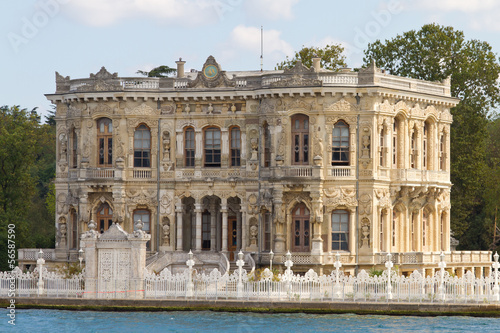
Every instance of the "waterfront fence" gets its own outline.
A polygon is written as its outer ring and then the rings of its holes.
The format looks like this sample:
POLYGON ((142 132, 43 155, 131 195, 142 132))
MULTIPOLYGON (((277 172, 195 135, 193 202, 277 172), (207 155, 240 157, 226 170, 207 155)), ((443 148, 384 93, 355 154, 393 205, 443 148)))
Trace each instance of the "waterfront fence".
POLYGON ((266 267, 257 281, 255 274, 248 274, 242 267, 244 263, 241 257, 237 262, 238 269, 231 273, 227 272, 222 274, 217 268, 208 273, 196 271, 188 260, 188 268, 181 272, 173 274, 167 268, 158 274, 145 271, 143 279, 85 279, 85 271, 69 278, 55 272, 47 272, 46 268, 39 266, 32 272, 23 272, 17 267, 11 272, 0 272, 0 297, 8 297, 13 291, 16 297, 45 297, 131 299, 199 299, 208 300, 227 299, 285 301, 336 301, 415 302, 490 303, 499 302, 499 282, 500 278, 498 254, 494 256, 493 269, 489 276, 477 277, 471 271, 467 271, 462 277, 452 276, 445 270, 444 255, 442 255, 438 270, 434 276, 424 276, 417 270, 408 276, 399 275, 392 268, 389 253, 386 268, 381 275, 371 275, 362 269, 357 276, 345 275, 340 269, 342 265, 337 254, 336 269, 329 275, 319 275, 311 269, 303 276, 293 273, 291 255, 287 255, 286 270, 283 274, 275 274, 266 267))

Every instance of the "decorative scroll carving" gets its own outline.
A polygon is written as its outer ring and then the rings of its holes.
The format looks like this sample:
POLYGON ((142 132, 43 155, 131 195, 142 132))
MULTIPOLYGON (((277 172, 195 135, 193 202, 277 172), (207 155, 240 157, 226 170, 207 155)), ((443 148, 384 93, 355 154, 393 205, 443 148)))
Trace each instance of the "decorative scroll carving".
POLYGON ((337 111, 335 112, 342 111, 353 112, 358 111, 359 107, 353 104, 348 102, 345 98, 342 98, 342 99, 336 102, 331 104, 323 109, 325 110, 323 111, 337 111))
POLYGON ((235 87, 235 81, 227 78, 225 71, 221 71, 220 66, 216 61, 213 56, 209 56, 202 68, 206 68, 206 66, 211 65, 215 66, 217 69, 215 76, 210 78, 206 77, 203 72, 199 72, 195 80, 188 82, 188 86, 191 88, 197 88, 204 87, 208 88, 223 87, 235 87))
POLYGON ((170 215, 172 212, 172 198, 167 194, 165 194, 161 197, 160 202, 160 213, 170 215))
POLYGON ((370 221, 367 217, 363 217, 361 220, 361 238, 362 236, 361 243, 361 248, 366 248, 366 249, 370 247, 370 221))
POLYGON ((359 200, 359 214, 362 215, 370 215, 372 212, 372 197, 368 193, 364 193, 360 195, 359 200))
POLYGON ((141 104, 133 108, 125 108, 125 114, 128 115, 155 115, 157 114, 157 110, 144 103, 141 104))
POLYGON ((295 74, 291 76, 291 77, 279 80, 280 81, 273 82, 269 85, 274 88, 283 87, 296 87, 317 86, 322 86, 323 82, 320 80, 303 78, 301 75, 295 74))
POLYGON ((324 189, 323 191, 327 199, 324 201, 324 205, 335 208, 342 206, 351 209, 359 205, 355 197, 356 193, 355 189, 345 188, 330 188, 328 189, 324 189))

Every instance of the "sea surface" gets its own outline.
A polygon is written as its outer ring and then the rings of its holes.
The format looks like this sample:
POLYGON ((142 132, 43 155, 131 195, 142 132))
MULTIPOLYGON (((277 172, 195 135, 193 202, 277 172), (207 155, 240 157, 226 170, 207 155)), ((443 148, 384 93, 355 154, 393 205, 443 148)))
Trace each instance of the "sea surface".
POLYGON ((108 312, 86 311, 38 310, 16 310, 15 326, 8 324, 7 310, 3 309, 0 324, 0 332, 16 331, 25 333, 34 332, 141 332, 149 333, 158 332, 274 332, 400 332, 500 332, 500 318, 450 317, 417 317, 395 316, 341 314, 316 315, 312 314, 270 314, 248 313, 232 313, 201 311, 173 312, 108 312))

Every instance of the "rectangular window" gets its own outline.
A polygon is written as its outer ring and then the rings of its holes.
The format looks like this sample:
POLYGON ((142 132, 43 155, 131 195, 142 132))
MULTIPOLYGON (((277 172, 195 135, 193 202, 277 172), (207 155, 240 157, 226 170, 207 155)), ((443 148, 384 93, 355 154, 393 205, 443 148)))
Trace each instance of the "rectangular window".
POLYGON ((185 167, 194 167, 195 165, 195 134, 193 129, 192 128, 188 128, 185 132, 185 167))
POLYGON ((204 167, 221 167, 221 131, 217 128, 209 128, 205 130, 205 162, 204 167))
POLYGON ((348 251, 349 218, 348 212, 344 210, 335 210, 332 215, 332 251, 348 251))
POLYGON ((235 128, 231 129, 231 166, 240 166, 241 164, 241 144, 240 129, 238 128, 235 128))

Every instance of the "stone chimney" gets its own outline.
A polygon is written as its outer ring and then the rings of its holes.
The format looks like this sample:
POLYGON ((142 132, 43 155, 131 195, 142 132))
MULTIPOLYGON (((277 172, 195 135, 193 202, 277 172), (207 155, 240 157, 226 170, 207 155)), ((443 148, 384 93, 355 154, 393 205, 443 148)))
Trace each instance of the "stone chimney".
POLYGON ((321 58, 319 57, 314 57, 312 58, 314 71, 316 73, 319 73, 321 68, 321 58))
POLYGON ((176 61, 177 67, 177 78, 183 78, 184 76, 184 65, 186 62, 181 60, 183 59, 181 58, 180 57, 178 61, 176 61))

